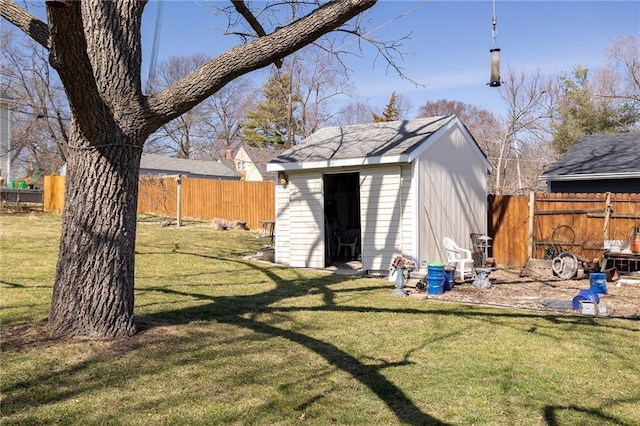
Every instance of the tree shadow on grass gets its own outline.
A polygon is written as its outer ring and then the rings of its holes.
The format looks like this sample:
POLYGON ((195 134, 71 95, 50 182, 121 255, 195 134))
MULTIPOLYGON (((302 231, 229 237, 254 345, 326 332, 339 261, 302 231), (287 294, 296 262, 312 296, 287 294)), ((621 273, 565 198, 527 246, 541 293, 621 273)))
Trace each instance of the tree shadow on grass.
MULTIPOLYGON (((169 287, 146 287, 136 292, 152 292, 188 298, 205 302, 196 306, 166 310, 156 314, 139 317, 138 321, 142 328, 152 327, 158 324, 186 324, 196 321, 215 321, 251 331, 265 337, 280 337, 301 346, 325 359, 327 363, 345 372, 365 386, 383 402, 401 423, 416 425, 444 425, 448 424, 422 411, 401 389, 382 374, 383 369, 395 366, 410 364, 408 354, 400 361, 375 360, 366 363, 330 343, 302 333, 268 324, 257 319, 259 314, 279 314, 304 311, 323 312, 384 313, 426 315, 423 309, 405 309, 358 306, 346 306, 336 303, 336 296, 343 292, 358 294, 380 290, 380 283, 336 290, 333 285, 350 281, 350 277, 330 275, 309 279, 301 272, 293 271, 296 275, 290 279, 281 278, 274 267, 247 261, 197 254, 197 256, 218 261, 242 263, 243 267, 266 276, 275 286, 259 294, 222 296, 186 291, 178 291, 169 287), (315 306, 275 306, 282 300, 310 295, 319 294, 322 298, 322 304, 315 306)), ((65 400, 79 394, 107 386, 118 387, 123 379, 119 376, 111 377, 107 382, 93 381, 76 382, 76 377, 89 370, 95 365, 108 364, 113 356, 113 348, 98 356, 78 363, 73 363, 61 370, 46 371, 22 381, 15 382, 1 390, 7 397, 5 407, 11 407, 7 415, 39 405, 65 400), (43 400, 20 401, 22 393, 40 384, 56 382, 57 388, 43 400)), ((429 309, 430 314, 476 318, 480 321, 498 321, 502 318, 523 318, 542 319, 555 324, 587 324, 623 328, 622 324, 613 325, 588 318, 493 309, 488 313, 487 308, 463 307, 459 309, 429 309)), ((154 373, 143 363, 127 373, 132 376, 154 373)), ((546 419, 554 426, 555 412, 567 407, 549 407, 546 419)), ((121 343, 116 344, 124 352, 136 349, 141 343, 121 343)), ((167 348, 177 346, 176 337, 163 340, 167 348)), ((308 406, 314 403, 312 398, 301 405, 308 406)), ((638 331, 629 325, 628 330, 638 331)))
MULTIPOLYGON (((586 424, 610 424, 622 426, 631 426, 637 424, 625 422, 604 412, 600 409, 591 409, 575 405, 568 405, 564 406, 556 405, 547 405, 544 410, 544 419, 549 426, 559 426, 566 423, 558 418, 558 414, 566 413, 581 416, 586 424)), ((633 400, 621 400, 615 402, 622 403, 638 403, 637 399, 633 400)))
MULTIPOLYGON (((288 312, 317 311, 315 312, 398 313, 424 315, 424 310, 412 309, 377 308, 354 306, 341 306, 335 303, 335 295, 341 291, 355 293, 381 289, 379 285, 337 290, 329 286, 350 280, 350 277, 331 275, 319 278, 308 279, 301 275, 291 280, 283 279, 275 273, 272 267, 265 267, 253 262, 239 261, 245 266, 267 276, 276 285, 272 289, 258 294, 237 296, 218 296, 176 291, 169 288, 147 288, 142 291, 160 292, 180 296, 186 296, 201 300, 209 300, 213 303, 145 316, 139 319, 152 323, 184 324, 193 321, 215 321, 232 325, 270 336, 283 338, 302 346, 324 358, 328 363, 349 374, 372 391, 395 415, 399 421, 405 424, 436 425, 448 424, 421 411, 402 390, 379 372, 393 364, 382 361, 372 365, 365 364, 353 356, 332 344, 299 332, 277 327, 257 320, 258 314, 280 314, 288 312), (285 299, 306 296, 314 292, 322 294, 323 304, 318 306, 304 307, 274 307, 274 304, 285 299)), ((469 317, 477 316, 483 320, 494 317, 523 317, 542 318, 552 323, 569 323, 598 325, 594 320, 564 315, 554 315, 526 312, 521 313, 504 310, 490 313, 479 309, 443 310, 429 311, 439 315, 457 315, 469 317)), ((193 253, 193 255, 211 259, 228 261, 230 259, 193 253)))
MULTIPOLYGON (((245 265, 268 276, 270 280, 276 284, 275 288, 259 294, 243 296, 217 296, 180 292, 165 288, 147 288, 142 291, 154 291, 183 296, 190 296, 199 300, 210 300, 214 303, 141 317, 142 326, 157 322, 174 324, 205 320, 209 321, 213 320, 250 330, 264 335, 283 338, 300 345, 324 358, 328 363, 349 374, 378 396, 403 424, 420 425, 449 425, 421 411, 402 390, 381 374, 381 370, 399 364, 382 361, 371 365, 364 364, 355 357, 332 344, 298 332, 273 326, 255 319, 257 314, 281 312, 282 308, 271 308, 272 304, 285 299, 308 295, 310 291, 316 291, 322 294, 324 304, 319 310, 328 311, 346 311, 363 312, 376 311, 365 308, 346 308, 335 305, 334 292, 329 286, 351 279, 345 276, 331 275, 307 281, 302 286, 291 281, 307 280, 302 275, 293 280, 284 280, 269 268, 252 262, 239 261, 245 265)), ((356 291, 378 290, 379 286, 368 288, 360 288, 356 291)), ((227 260, 199 254, 193 255, 220 260, 227 260)), ((291 308, 292 311, 306 310, 304 308, 291 308)), ((400 364, 409 363, 406 358, 400 364)))

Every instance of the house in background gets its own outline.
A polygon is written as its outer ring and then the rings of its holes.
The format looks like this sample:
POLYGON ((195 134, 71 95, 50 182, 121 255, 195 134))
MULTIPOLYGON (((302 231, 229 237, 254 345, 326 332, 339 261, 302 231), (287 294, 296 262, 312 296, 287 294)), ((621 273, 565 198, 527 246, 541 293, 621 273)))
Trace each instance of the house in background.
POLYGON ((267 171, 267 163, 284 150, 271 147, 251 147, 247 145, 241 145, 234 156, 231 150, 227 150, 223 164, 231 166, 239 173, 243 176, 243 180, 250 181, 275 181, 275 173, 267 171))
POLYGON ((411 120, 326 128, 320 130, 269 162, 267 170, 277 172, 276 191, 275 261, 297 267, 325 268, 341 253, 337 253, 339 237, 357 229, 357 253, 361 260, 363 269, 369 272, 386 274, 394 257, 399 255, 417 262, 446 262, 446 256, 442 240, 449 236, 463 246, 470 246, 470 233, 486 233, 488 177, 491 168, 485 156, 463 123, 455 115, 411 120))
POLYGON ((588 135, 580 139, 539 177, 547 183, 548 192, 555 193, 600 193, 604 192, 625 193, 640 193, 640 133, 630 133, 588 135))
POLYGON ((140 175, 148 175, 167 176, 180 175, 184 177, 231 180, 241 180, 241 174, 231 169, 218 161, 206 161, 176 158, 153 154, 142 154, 140 169, 140 175))

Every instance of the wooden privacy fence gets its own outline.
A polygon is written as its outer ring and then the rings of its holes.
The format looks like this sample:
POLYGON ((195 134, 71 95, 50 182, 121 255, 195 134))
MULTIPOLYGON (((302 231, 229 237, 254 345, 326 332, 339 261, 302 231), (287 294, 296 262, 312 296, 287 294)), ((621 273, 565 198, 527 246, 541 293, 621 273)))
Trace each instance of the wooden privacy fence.
POLYGON ((589 194, 565 193, 532 193, 528 196, 489 196, 489 235, 493 237, 493 255, 497 264, 519 267, 523 267, 529 258, 543 259, 549 249, 557 252, 570 251, 579 257, 586 259, 602 258, 605 239, 627 241, 631 239, 635 227, 640 226, 640 194, 614 193, 589 194))
MULTIPOLYGON (((617 193, 587 194, 564 193, 558 194, 532 193, 528 196, 494 195, 489 196, 488 232, 492 239, 492 254, 497 264, 523 268, 529 258, 542 259, 549 248, 558 251, 570 251, 581 258, 590 259, 601 258, 605 240, 617 240, 628 241, 635 227, 640 226, 640 193, 631 194, 617 193)), ((208 220, 214 218, 245 221, 251 230, 261 228, 260 221, 275 219, 275 191, 273 182, 255 182, 182 178, 180 187, 181 217, 208 220)), ((178 214, 178 185, 175 178, 157 178, 141 177, 137 212, 175 218, 178 214)), ((44 190, 44 211, 58 211, 62 209, 64 198, 64 176, 46 176, 44 190)), ((472 246, 470 241, 465 246, 472 246)))
MULTIPOLYGON (((275 190, 273 182, 255 182, 186 178, 180 178, 180 186, 175 178, 141 177, 138 198, 138 213, 152 214, 165 217, 178 217, 178 201, 180 197, 180 217, 187 218, 209 220, 215 218, 244 221, 250 229, 260 229, 260 220, 274 220, 275 210, 275 190)), ((64 176, 46 176, 44 188, 44 211, 62 211, 64 200, 64 176)))

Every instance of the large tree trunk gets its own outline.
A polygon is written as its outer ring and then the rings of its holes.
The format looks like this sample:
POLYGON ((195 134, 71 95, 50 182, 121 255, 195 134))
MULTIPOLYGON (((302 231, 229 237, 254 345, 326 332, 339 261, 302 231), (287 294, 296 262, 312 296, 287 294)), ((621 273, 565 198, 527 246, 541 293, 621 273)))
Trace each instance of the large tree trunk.
POLYGON ((372 0, 335 0, 324 3, 304 17, 268 35, 238 46, 205 63, 197 70, 168 88, 149 96, 142 95, 140 74, 142 61, 141 24, 145 1, 107 1, 97 0, 67 1, 65 7, 47 7, 48 24, 44 24, 12 1, 1 0, 0 15, 17 26, 50 51, 50 62, 62 79, 72 113, 72 120, 68 143, 66 192, 59 254, 49 323, 55 334, 62 336, 83 335, 105 337, 127 336, 135 333, 133 318, 134 294, 134 255, 139 167, 143 142, 157 129, 205 100, 235 78, 268 65, 313 42, 320 36, 336 29, 352 18, 375 4, 372 0))
POLYGON ((133 145, 122 135, 120 140, 111 140, 109 146, 96 146, 72 149, 70 144, 67 167, 65 206, 63 214, 59 256, 49 322, 55 334, 68 336, 77 335, 108 337, 130 336, 136 332, 133 319, 134 301, 134 262, 138 176, 142 145, 133 145))

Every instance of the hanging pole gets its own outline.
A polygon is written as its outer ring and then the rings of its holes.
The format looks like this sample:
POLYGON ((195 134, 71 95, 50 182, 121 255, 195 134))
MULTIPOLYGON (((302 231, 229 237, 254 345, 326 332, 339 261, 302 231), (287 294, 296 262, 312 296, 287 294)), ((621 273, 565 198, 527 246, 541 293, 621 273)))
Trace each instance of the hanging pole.
POLYGON ((147 86, 147 93, 149 94, 155 82, 156 74, 156 65, 158 53, 160 38, 162 20, 163 0, 157 0, 156 3, 157 6, 156 13, 153 41, 150 60, 148 73, 147 86))
POLYGON ((490 50, 491 58, 491 71, 490 82, 487 84, 491 87, 501 87, 500 74, 500 63, 500 48, 496 47, 497 45, 497 20, 495 0, 493 0, 492 28, 492 34, 493 46, 490 50))
POLYGON ((496 5, 495 0, 493 0, 492 5, 493 9, 492 18, 492 37, 494 46, 496 46, 497 42, 497 22, 496 9, 496 5))

